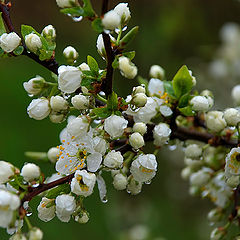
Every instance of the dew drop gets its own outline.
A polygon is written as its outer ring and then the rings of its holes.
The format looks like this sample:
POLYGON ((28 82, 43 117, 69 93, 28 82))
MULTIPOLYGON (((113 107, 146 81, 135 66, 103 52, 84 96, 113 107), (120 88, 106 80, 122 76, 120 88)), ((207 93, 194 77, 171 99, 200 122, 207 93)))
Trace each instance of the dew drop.
POLYGON ((77 17, 74 17, 72 18, 74 22, 79 22, 84 18, 81 16, 77 17))
POLYGON ((31 185, 34 187, 38 187, 40 185, 38 183, 36 184, 31 185))
POLYGON ((168 148, 171 152, 172 151, 176 150, 177 146, 178 145, 172 145, 168 146, 168 148))
POLYGON ((99 124, 101 123, 101 120, 94 120, 94 123, 98 125, 99 124))
POLYGON ((144 183, 149 185, 150 183, 151 185, 151 180, 149 180, 144 183))
POLYGON ((103 31, 107 34, 110 34, 111 31, 109 30, 105 30, 103 31))
POLYGON ((127 30, 127 26, 125 26, 122 30, 122 31, 126 31, 127 30))
POLYGON ((33 97, 35 95, 31 94, 28 94, 29 97, 33 97))
POLYGON ((105 196, 100 200, 104 203, 107 203, 108 201, 107 197, 105 196))

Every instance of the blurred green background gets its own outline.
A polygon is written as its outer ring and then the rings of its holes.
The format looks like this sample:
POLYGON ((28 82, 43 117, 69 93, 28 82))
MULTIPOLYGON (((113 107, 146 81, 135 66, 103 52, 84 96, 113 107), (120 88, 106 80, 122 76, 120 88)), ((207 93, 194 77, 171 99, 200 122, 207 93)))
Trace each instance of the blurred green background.
MULTIPOLYGON (((188 193, 188 183, 183 181, 180 177, 180 171, 183 166, 183 154, 179 150, 171 151, 164 147, 159 154, 159 168, 158 173, 151 185, 145 185, 141 194, 137 196, 130 196, 125 192, 118 192, 113 189, 108 175, 108 203, 104 204, 99 200, 97 189, 94 194, 85 201, 86 207, 91 217, 89 223, 85 225, 80 225, 72 221, 69 225, 62 223, 56 219, 48 223, 41 222, 37 217, 36 207, 39 202, 40 198, 32 201, 33 214, 31 218, 32 224, 40 227, 44 232, 44 239, 86 239, 102 239, 107 240, 130 239, 130 231, 135 227, 141 225, 142 235, 147 232, 148 238, 143 239, 191 240, 200 240, 209 239, 210 226, 206 219, 207 212, 212 206, 209 202, 190 197, 188 193)), ((128 27, 140 25, 140 33, 129 49, 136 50, 136 57, 134 61, 139 68, 139 74, 147 78, 149 69, 152 64, 158 64, 166 69, 168 80, 172 77, 182 64, 186 64, 194 72, 200 72, 201 66, 211 60, 220 42, 219 37, 219 30, 225 22, 240 22, 240 3, 231 0, 133 0, 128 2, 133 16, 128 27)), ((31 100, 22 87, 22 83, 38 74, 46 78, 50 78, 49 72, 26 57, 19 57, 0 60, 0 104, 1 108, 0 129, 0 159, 6 160, 20 167, 28 160, 24 157, 24 151, 47 151, 49 147, 59 144, 58 135, 64 124, 56 125, 52 123, 48 119, 41 121, 32 120, 27 116, 26 109, 31 100)), ((69 18, 61 14, 54 0, 45 0, 39 1, 23 0, 19 1, 13 0, 12 19, 15 26, 19 31, 21 24, 28 24, 33 26, 40 32, 45 25, 52 24, 57 28, 57 47, 56 58, 61 64, 65 63, 61 53, 66 46, 71 45, 77 49, 80 55, 79 63, 83 62, 88 54, 97 57, 103 68, 103 62, 97 54, 95 45, 97 34, 91 30, 89 22, 85 21, 76 24, 69 18)), ((198 79, 198 89, 210 88, 216 95, 216 104, 229 104, 230 89, 233 85, 232 81, 227 82, 223 90, 216 80, 210 80, 194 74, 198 79), (226 96, 219 94, 226 92, 226 96)), ((126 96, 137 82, 132 80, 122 79, 117 72, 114 84, 119 94, 126 96)), ((40 163, 41 168, 47 176, 54 172, 54 165, 40 163)), ((0 229, 0 240, 6 240, 8 236, 3 229, 0 229)), ((95 9, 99 12, 101 1, 92 0, 95 9)), ((120 1, 111 1, 113 7, 120 1)))

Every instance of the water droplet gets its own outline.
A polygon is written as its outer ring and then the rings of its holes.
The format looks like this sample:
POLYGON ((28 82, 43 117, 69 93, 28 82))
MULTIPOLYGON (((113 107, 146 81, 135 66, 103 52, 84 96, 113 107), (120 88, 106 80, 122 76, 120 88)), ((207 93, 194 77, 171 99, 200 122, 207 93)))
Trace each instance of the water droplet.
POLYGON ((28 211, 26 214, 27 217, 31 216, 32 214, 33 213, 28 211))
POLYGON ((144 183, 149 185, 150 183, 151 185, 151 180, 149 180, 144 183))
POLYGON ((123 31, 127 30, 127 26, 126 26, 121 30, 123 31))
POLYGON ((72 18, 74 22, 79 22, 84 18, 81 16, 77 17, 74 17, 72 18))
POLYGON ((128 194, 131 194, 131 191, 127 189, 128 190, 126 190, 128 194))
POLYGON ((106 95, 105 92, 101 91, 99 93, 100 96, 105 96, 106 95))
POLYGON ((94 120, 94 123, 98 125, 99 124, 101 123, 101 120, 94 120))
POLYGON ((172 151, 176 150, 177 146, 178 145, 169 145, 168 148, 171 152, 172 151))
POLYGON ((28 216, 28 217, 32 215, 32 208, 28 206, 26 209, 27 213, 26 212, 26 216, 28 216))
POLYGON ((104 203, 107 203, 108 201, 107 197, 105 196, 100 200, 104 203))
POLYGON ((31 94, 28 94, 29 97, 33 97, 35 95, 31 94))
POLYGON ((39 183, 34 184, 31 186, 35 187, 38 187, 39 185, 39 183))
POLYGON ((107 34, 110 34, 111 31, 109 30, 105 30, 103 31, 107 34))
POLYGON ((115 31, 118 35, 120 31, 120 29, 118 28, 116 28, 115 31))

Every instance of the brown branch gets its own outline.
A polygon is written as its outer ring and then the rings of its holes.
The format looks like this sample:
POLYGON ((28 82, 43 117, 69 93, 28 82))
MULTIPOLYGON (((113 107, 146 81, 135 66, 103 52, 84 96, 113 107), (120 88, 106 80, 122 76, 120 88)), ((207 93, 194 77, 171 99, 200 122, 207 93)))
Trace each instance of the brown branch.
MULTIPOLYGON (((24 50, 22 54, 30 58, 39 64, 56 74, 58 74, 58 64, 54 58, 47 60, 41 61, 37 55, 28 51, 23 41, 23 44, 24 50)), ((2 17, 7 27, 10 32, 15 32, 19 35, 16 31, 12 23, 10 15, 10 4, 5 4, 0 2, 0 12, 2 12, 2 17)))

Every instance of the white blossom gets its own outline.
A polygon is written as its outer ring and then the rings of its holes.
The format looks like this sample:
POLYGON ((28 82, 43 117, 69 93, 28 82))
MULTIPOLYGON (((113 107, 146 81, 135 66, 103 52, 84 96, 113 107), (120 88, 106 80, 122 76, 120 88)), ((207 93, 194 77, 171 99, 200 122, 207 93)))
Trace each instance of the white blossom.
POLYGON ((111 115, 111 116, 106 119, 105 119, 104 123, 104 127, 105 131, 109 134, 111 138, 115 138, 120 137, 123 135, 125 127, 126 129, 127 127, 128 121, 126 120, 122 117, 114 115, 111 115))
POLYGON ((240 85, 236 85, 232 90, 231 94, 233 101, 234 99, 235 104, 240 105, 240 85))
POLYGON ((128 180, 127 191, 133 195, 136 195, 140 193, 142 189, 142 182, 139 182, 135 180, 132 176, 129 176, 128 180))
POLYGON ((10 32, 12 33, 3 33, 0 37, 0 47, 6 52, 11 52, 17 48, 21 42, 21 38, 14 32, 10 32))
POLYGON ((55 39, 56 37, 56 32, 55 28, 51 25, 46 26, 42 31, 42 34, 41 35, 47 38, 55 39))
POLYGON ((71 98, 71 102, 74 107, 79 110, 83 110, 88 108, 89 106, 89 97, 83 95, 83 94, 80 94, 76 95, 71 98))
POLYGON ((23 176, 24 180, 29 181, 33 181, 31 180, 38 179, 40 176, 40 169, 36 164, 30 163, 28 163, 24 165, 21 171, 21 176, 23 176))
POLYGON ((96 45, 98 53, 103 57, 105 58, 106 56, 106 52, 104 43, 102 34, 98 34, 100 35, 98 36, 96 45))
POLYGON ((97 136, 93 138, 93 147, 95 151, 101 153, 103 156, 106 152, 106 151, 108 148, 109 147, 107 142, 101 137, 100 137, 97 136))
POLYGON ((185 150, 185 156, 189 158, 197 158, 201 156, 202 154, 202 148, 197 144, 191 144, 187 146, 185 150))
POLYGON ((79 195, 86 197, 92 194, 96 181, 96 175, 93 173, 89 173, 85 170, 77 170, 75 173, 74 177, 71 182, 71 191, 76 194, 79 195))
POLYGON ((159 109, 161 114, 165 117, 168 117, 172 115, 173 113, 172 109, 168 106, 166 105, 161 105, 159 109))
POLYGON ((160 96, 162 96, 164 93, 164 86, 163 81, 160 80, 156 78, 151 78, 148 85, 148 91, 151 96, 155 95, 160 96))
POLYGON ((166 143, 169 139, 171 132, 171 130, 167 124, 163 123, 159 123, 159 124, 155 126, 153 131, 154 143, 155 145, 160 146, 166 143))
POLYGON ((64 119, 65 121, 65 114, 59 113, 60 112, 51 111, 50 115, 49 113, 49 118, 51 122, 56 123, 61 123, 64 119))
POLYGON ((224 113, 224 118, 228 125, 231 126, 236 126, 240 121, 240 113, 237 109, 233 108, 229 108, 225 110, 224 113))
POLYGON ((196 111, 204 111, 204 112, 209 110, 210 106, 210 105, 208 100, 209 99, 204 96, 196 96, 192 98, 190 102, 191 106, 192 104, 192 109, 196 111))
POLYGON ((82 115, 70 121, 69 122, 67 126, 67 130, 69 134, 75 138, 77 138, 83 136, 87 133, 89 125, 87 118, 83 115, 82 115))
POLYGON ((42 240, 43 238, 43 232, 38 228, 35 227, 33 228, 29 231, 29 240, 42 240))
POLYGON ((103 163, 104 165, 110 168, 119 168, 123 163, 123 157, 121 153, 121 152, 113 150, 109 152, 105 157, 103 163))
POLYGON ((150 69, 149 75, 151 75, 149 76, 155 79, 158 79, 163 80, 165 75, 165 71, 161 66, 157 65, 152 65, 150 69))
POLYGON ((240 175, 240 160, 239 162, 240 156, 240 147, 236 148, 232 148, 230 152, 227 155, 225 161, 225 176, 228 178, 232 176, 240 175))
POLYGON ((128 7, 128 3, 119 3, 114 9, 115 12, 120 16, 121 20, 122 23, 125 24, 128 22, 131 17, 129 8, 128 7))
POLYGON ((65 66, 63 65, 58 68, 58 86, 61 91, 65 93, 72 93, 75 91, 80 87, 82 78, 81 76, 81 72, 77 67, 69 66, 65 66))
POLYGON ((52 110, 57 111, 66 110, 68 107, 68 103, 63 97, 59 96, 52 96, 50 99, 50 105, 52 109, 52 110))
POLYGON ((76 207, 76 203, 74 197, 66 194, 62 194, 62 195, 57 196, 55 201, 56 205, 56 214, 59 219, 63 222, 69 222, 71 214, 73 213, 76 207))
POLYGON ((113 179, 113 184, 115 189, 119 190, 123 190, 126 189, 127 184, 128 182, 127 177, 120 173, 119 173, 115 175, 113 179))
POLYGON ((130 168, 130 172, 131 172, 135 180, 141 182, 146 182, 150 180, 155 176, 157 169, 157 163, 155 155, 151 154, 147 154, 145 155, 141 154, 133 161, 130 168))
POLYGON ((186 167, 182 169, 181 173, 181 177, 185 180, 189 179, 190 175, 191 177, 192 171, 190 167, 186 167))
POLYGON ((63 54, 66 59, 70 59, 74 61, 75 60, 77 59, 79 54, 78 54, 77 50, 73 47, 71 46, 66 47, 63 51, 63 54))
POLYGON ((53 200, 51 199, 49 199, 45 197, 43 197, 38 207, 37 208, 38 212, 38 216, 42 221, 47 222, 51 220, 55 217, 55 208, 56 210, 55 204, 49 207, 47 206, 49 203, 50 205, 53 200))
POLYGON ((130 61, 130 59, 124 56, 121 56, 119 59, 119 67, 121 74, 125 77, 129 79, 132 79, 136 77, 138 70, 136 66, 130 61))
POLYGON ((121 19, 118 13, 113 10, 111 10, 105 14, 104 15, 103 19, 102 20, 102 24, 104 28, 104 29, 109 30, 114 30, 116 28, 120 26, 121 20, 121 19))
POLYGON ((17 210, 20 205, 20 200, 18 196, 9 192, 5 190, 0 189, 0 227, 7 228, 10 223, 11 223, 13 216, 14 211, 17 210))
POLYGON ((4 161, 0 161, 0 184, 7 183, 5 182, 9 181, 9 178, 14 175, 14 167, 13 165, 9 163, 4 161))
POLYGON ((139 122, 140 123, 135 123, 133 126, 133 132, 137 132, 141 134, 142 135, 144 135, 147 131, 147 125, 145 123, 139 122))
POLYGON ((87 63, 84 62, 80 64, 79 67, 81 71, 89 71, 90 69, 90 68, 87 63))
POLYGON ((207 168, 202 168, 202 169, 194 173, 193 172, 191 176, 190 177, 190 182, 191 184, 196 186, 200 186, 200 187, 207 183, 210 179, 211 178, 211 174, 213 171, 211 169, 207 168))
POLYGON ((60 150, 58 148, 54 147, 53 147, 48 150, 47 155, 48 159, 53 163, 55 163, 56 162, 58 157, 56 156, 60 154, 60 150))
POLYGON ((223 116, 223 112, 217 111, 211 111, 206 114, 206 124, 209 129, 215 132, 218 132, 222 130, 226 127, 227 124, 223 116))
POLYGON ((49 115, 50 111, 49 102, 46 98, 42 97, 43 98, 34 99, 32 100, 27 109, 28 114, 30 118, 32 118, 36 120, 41 120, 45 118, 49 115))
POLYGON ((68 8, 76 5, 76 0, 56 0, 57 5, 61 8, 68 8))
POLYGON ((41 76, 36 76, 36 77, 31 79, 27 82, 24 82, 23 85, 24 88, 28 94, 36 95, 40 93, 42 91, 43 85, 45 81, 41 76))
POLYGON ((34 33, 31 33, 25 36, 25 42, 27 47, 30 51, 36 53, 41 47, 42 49, 42 44, 41 39, 38 35, 34 33))
POLYGON ((144 146, 145 144, 143 136, 140 133, 136 132, 132 134, 131 134, 129 138, 129 142, 131 146, 135 149, 138 149, 144 146))

